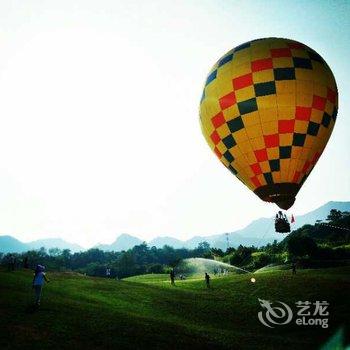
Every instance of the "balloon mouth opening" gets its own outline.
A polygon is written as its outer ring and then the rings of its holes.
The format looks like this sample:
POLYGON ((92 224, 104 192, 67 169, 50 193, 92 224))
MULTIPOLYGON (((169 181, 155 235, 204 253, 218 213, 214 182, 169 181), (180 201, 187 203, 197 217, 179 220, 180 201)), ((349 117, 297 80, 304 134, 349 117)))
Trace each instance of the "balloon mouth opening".
POLYGON ((284 210, 288 210, 294 204, 296 195, 300 188, 300 184, 290 183, 283 183, 279 184, 275 184, 263 186, 258 188, 254 191, 256 195, 258 195, 262 200, 267 202, 274 203, 279 207, 284 210))
POLYGON ((278 207, 282 209, 287 210, 292 207, 295 201, 295 197, 293 198, 287 198, 283 200, 275 202, 278 207))

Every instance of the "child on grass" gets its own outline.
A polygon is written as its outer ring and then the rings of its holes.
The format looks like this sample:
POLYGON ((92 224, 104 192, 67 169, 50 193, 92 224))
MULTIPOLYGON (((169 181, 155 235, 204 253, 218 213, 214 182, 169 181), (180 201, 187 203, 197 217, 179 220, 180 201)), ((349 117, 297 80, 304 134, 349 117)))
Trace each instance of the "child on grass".
POLYGON ((44 284, 44 280, 47 282, 49 282, 44 271, 45 271, 45 266, 41 265, 37 265, 35 271, 32 285, 35 292, 35 302, 36 306, 39 306, 40 304, 42 288, 44 284))

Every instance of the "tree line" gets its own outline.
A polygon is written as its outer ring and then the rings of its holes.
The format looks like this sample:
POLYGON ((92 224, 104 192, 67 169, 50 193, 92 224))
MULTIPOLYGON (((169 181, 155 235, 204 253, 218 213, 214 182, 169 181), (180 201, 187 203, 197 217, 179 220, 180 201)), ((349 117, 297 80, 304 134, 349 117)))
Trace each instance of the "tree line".
POLYGON ((197 257, 211 257, 210 248, 208 242, 201 242, 196 249, 176 249, 166 245, 162 248, 150 247, 145 243, 135 246, 131 249, 119 252, 111 251, 104 251, 95 248, 80 252, 73 253, 68 249, 61 250, 57 248, 48 249, 42 248, 38 250, 32 250, 19 254, 14 253, 5 255, 0 253, 1 264, 7 266, 14 264, 18 267, 22 267, 27 263, 29 268, 33 268, 38 264, 44 264, 48 270, 65 271, 70 270, 86 274, 92 276, 106 276, 106 268, 110 269, 110 276, 115 277, 122 278, 134 275, 150 273, 162 273, 167 272, 179 262, 183 259, 197 257))
POLYGON ((249 270, 253 271, 271 264, 286 264, 297 261, 301 267, 317 267, 336 266, 350 263, 350 213, 332 209, 325 222, 318 221, 313 225, 306 225, 292 232, 279 242, 275 241, 262 247, 240 245, 236 248, 230 247, 225 251, 215 248, 211 248, 207 242, 201 242, 196 249, 176 249, 166 245, 162 248, 150 247, 145 243, 135 246, 131 249, 119 252, 111 251, 104 251, 94 248, 86 251, 74 253, 67 249, 61 250, 57 248, 33 250, 20 254, 0 254, 0 264, 9 266, 15 259, 15 264, 21 266, 26 260, 29 268, 33 268, 38 264, 44 264, 47 269, 64 271, 71 270, 93 276, 106 276, 106 270, 109 269, 111 277, 123 278, 135 275, 150 273, 167 273, 183 259, 199 257, 214 259, 249 270))
POLYGON ((253 271, 271 264, 288 264, 292 262, 298 262, 300 267, 313 267, 311 268, 337 266, 345 264, 350 264, 350 213, 332 209, 324 222, 318 219, 314 225, 305 225, 300 228, 295 230, 285 237, 282 241, 278 242, 276 240, 272 243, 258 248, 253 246, 247 247, 241 245, 237 248, 230 248, 225 252, 219 249, 211 249, 212 253, 220 258, 224 262, 253 271))

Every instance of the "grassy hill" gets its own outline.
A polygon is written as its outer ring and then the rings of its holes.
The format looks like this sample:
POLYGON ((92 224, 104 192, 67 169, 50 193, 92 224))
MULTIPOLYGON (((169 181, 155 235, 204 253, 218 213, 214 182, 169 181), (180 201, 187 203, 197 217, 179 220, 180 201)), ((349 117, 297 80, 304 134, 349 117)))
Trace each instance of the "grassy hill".
POLYGON ((335 269, 298 271, 297 275, 292 276, 290 271, 277 271, 255 275, 256 283, 250 283, 250 275, 234 275, 212 279, 212 289, 206 289, 202 279, 190 279, 183 281, 176 281, 176 286, 171 286, 166 275, 150 275, 138 276, 119 281, 100 278, 93 278, 71 273, 49 273, 50 283, 45 285, 41 309, 35 312, 28 307, 32 296, 30 271, 23 271, 8 272, 0 269, 0 349, 7 349, 143 349, 147 348, 168 349, 316 349, 341 327, 346 324, 350 307, 349 294, 350 286, 349 267, 335 269), (298 326, 291 324, 270 329, 264 326, 258 321, 257 314, 261 309, 257 299, 279 300, 291 305, 300 300, 320 301, 327 300, 330 304, 330 327, 326 329, 314 326, 298 326))

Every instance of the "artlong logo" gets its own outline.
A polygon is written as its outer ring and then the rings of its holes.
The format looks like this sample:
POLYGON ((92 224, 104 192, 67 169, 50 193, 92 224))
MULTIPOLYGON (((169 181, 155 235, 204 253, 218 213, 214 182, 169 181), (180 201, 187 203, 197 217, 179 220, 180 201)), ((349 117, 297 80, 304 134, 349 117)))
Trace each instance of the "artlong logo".
MULTIPOLYGON (((320 326, 323 328, 328 328, 328 319, 329 313, 327 309, 330 304, 326 301, 317 301, 313 303, 309 301, 299 301, 295 303, 297 309, 295 323, 298 326, 320 326)), ((258 313, 258 317, 261 323, 267 327, 272 328, 277 325, 285 325, 291 322, 293 318, 293 311, 287 304, 280 301, 275 301, 273 302, 259 298, 259 303, 264 310, 259 312, 258 313)))
POLYGON ((267 300, 259 299, 260 304, 265 310, 265 312, 261 311, 258 313, 258 317, 261 323, 266 326, 270 328, 274 328, 274 325, 282 325, 290 323, 293 317, 293 313, 290 307, 286 304, 280 301, 275 302, 274 304, 278 304, 281 306, 273 306, 273 303, 267 300))

